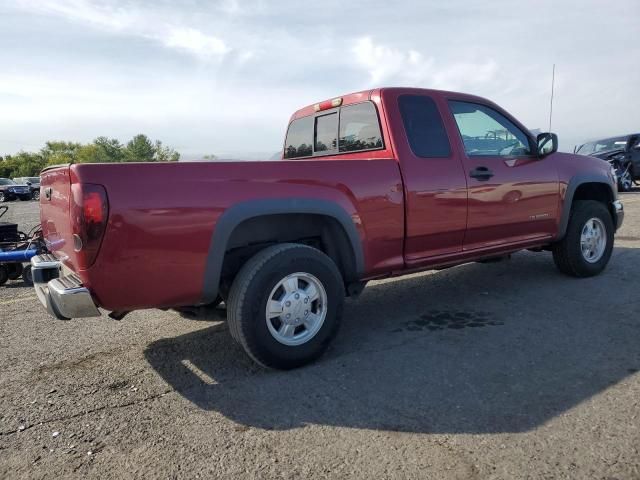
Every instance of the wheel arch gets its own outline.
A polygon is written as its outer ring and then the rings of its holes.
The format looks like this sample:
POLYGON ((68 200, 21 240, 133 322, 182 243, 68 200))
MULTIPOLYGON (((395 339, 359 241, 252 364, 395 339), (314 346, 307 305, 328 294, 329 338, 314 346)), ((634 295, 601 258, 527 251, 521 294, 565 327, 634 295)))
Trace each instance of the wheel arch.
POLYGON ((595 200, 604 204, 611 215, 615 225, 616 224, 615 211, 613 211, 612 204, 617 198, 617 187, 613 186, 609 179, 600 175, 590 174, 583 174, 572 177, 567 187, 562 207, 557 240, 561 239, 565 236, 569 220, 571 209, 574 201, 581 200, 595 200))
POLYGON ((302 198, 286 198, 281 199, 253 200, 239 203, 226 210, 217 221, 211 240, 205 266, 202 299, 202 303, 209 303, 215 300, 219 292, 226 261, 231 250, 241 247, 242 241, 258 241, 255 253, 270 243, 259 244, 263 241, 269 241, 275 231, 283 231, 283 225, 292 225, 292 231, 284 241, 290 241, 311 224, 314 225, 313 235, 322 232, 323 238, 330 239, 330 251, 326 253, 335 261, 345 278, 345 282, 358 280, 364 272, 364 257, 361 238, 351 217, 344 208, 337 203, 325 200, 302 198))

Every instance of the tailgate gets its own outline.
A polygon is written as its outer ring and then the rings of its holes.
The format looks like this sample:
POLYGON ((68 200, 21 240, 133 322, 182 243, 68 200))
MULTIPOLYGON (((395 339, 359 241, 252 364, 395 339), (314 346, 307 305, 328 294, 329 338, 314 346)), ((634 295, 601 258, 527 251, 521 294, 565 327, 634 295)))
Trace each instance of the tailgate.
POLYGON ((70 214, 71 203, 70 198, 71 192, 70 165, 61 165, 44 170, 41 174, 40 216, 43 235, 48 249, 58 257, 70 268, 75 271, 76 269, 73 237, 70 214))

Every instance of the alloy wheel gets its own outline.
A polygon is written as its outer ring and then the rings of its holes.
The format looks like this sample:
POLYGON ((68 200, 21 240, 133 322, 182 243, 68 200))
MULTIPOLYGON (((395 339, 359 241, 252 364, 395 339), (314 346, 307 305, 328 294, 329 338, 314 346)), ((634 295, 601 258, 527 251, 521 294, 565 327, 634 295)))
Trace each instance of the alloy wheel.
POLYGON ((327 294, 323 285, 316 277, 308 273, 298 272, 286 276, 278 282, 269 295, 266 307, 266 319, 268 330, 276 341, 288 346, 297 346, 309 342, 318 332, 324 323, 327 313, 327 294))
POLYGON ((599 218, 593 217, 588 220, 582 228, 580 240, 582 254, 584 259, 590 263, 594 263, 598 262, 605 252, 607 241, 607 233, 604 224, 599 218))

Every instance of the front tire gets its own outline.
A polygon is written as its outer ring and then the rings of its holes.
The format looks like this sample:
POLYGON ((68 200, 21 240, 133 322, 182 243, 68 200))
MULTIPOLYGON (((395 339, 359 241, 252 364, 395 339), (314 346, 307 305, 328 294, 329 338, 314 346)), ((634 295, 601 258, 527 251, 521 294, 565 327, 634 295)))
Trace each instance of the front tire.
POLYGON ((0 203, 2 203, 6 202, 6 197, 4 193, 5 192, 0 192, 0 203))
POLYGON ((280 244, 262 250, 249 260, 240 270, 231 286, 227 307, 228 324, 231 334, 253 360, 265 367, 287 370, 308 364, 322 355, 339 329, 345 293, 342 277, 334 262, 325 254, 311 247, 298 244, 280 244))
POLYGON ((607 265, 612 253, 614 241, 614 226, 610 213, 602 203, 595 201, 588 200, 586 201, 576 201, 572 207, 566 233, 562 240, 553 245, 553 258, 558 269, 565 274, 576 277, 589 277, 599 274, 607 265))

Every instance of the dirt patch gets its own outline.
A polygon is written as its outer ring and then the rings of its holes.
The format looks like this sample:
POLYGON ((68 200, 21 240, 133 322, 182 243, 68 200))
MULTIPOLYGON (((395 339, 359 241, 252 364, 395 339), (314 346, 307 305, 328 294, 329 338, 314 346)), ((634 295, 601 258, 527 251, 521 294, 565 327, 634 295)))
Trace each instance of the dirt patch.
POLYGON ((432 310, 415 319, 405 322, 404 327, 394 330, 394 332, 405 331, 438 331, 448 329, 479 328, 490 326, 495 326, 504 325, 504 323, 498 320, 491 314, 487 312, 463 311, 446 311, 432 310))

